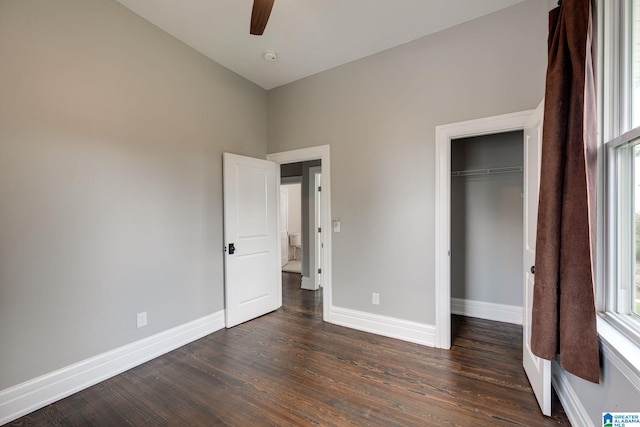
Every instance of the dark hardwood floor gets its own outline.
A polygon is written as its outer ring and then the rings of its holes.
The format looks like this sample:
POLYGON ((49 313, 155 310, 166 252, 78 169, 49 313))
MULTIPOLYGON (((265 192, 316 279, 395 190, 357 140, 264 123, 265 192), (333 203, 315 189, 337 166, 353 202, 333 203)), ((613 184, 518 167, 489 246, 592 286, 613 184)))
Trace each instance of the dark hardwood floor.
POLYGON ((299 290, 300 274, 284 273, 284 306, 275 312, 230 329, 217 332, 19 419, 9 425, 19 426, 275 426, 286 425, 349 426, 499 426, 537 426, 570 425, 558 400, 554 397, 552 418, 541 416, 521 365, 521 326, 454 316, 453 348, 447 352, 323 323, 321 292, 299 290))

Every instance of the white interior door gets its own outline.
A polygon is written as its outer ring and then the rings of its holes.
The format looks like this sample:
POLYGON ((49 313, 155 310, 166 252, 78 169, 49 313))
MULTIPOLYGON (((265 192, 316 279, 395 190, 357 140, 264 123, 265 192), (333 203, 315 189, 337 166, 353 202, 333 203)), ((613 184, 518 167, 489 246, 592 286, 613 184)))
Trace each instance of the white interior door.
POLYGON ((316 288, 322 287, 322 270, 321 266, 323 265, 323 237, 324 227, 322 223, 321 190, 321 173, 319 172, 314 174, 315 180, 315 198, 316 202, 315 207, 315 223, 317 232, 316 237, 316 265, 317 269, 316 282, 316 288))
POLYGON ((543 101, 532 115, 531 119, 524 132, 524 192, 525 196, 524 205, 524 306, 525 312, 523 318, 523 366, 543 414, 547 416, 551 416, 551 362, 540 358, 534 355, 531 350, 531 325, 534 279, 534 271, 537 219, 541 154, 543 109, 543 101))
POLYGON ((223 158, 225 269, 225 319, 227 328, 234 326, 277 309, 281 303, 281 291, 278 278, 280 273, 279 262, 277 225, 278 217, 277 200, 276 163, 269 161, 224 153, 223 158))
POLYGON ((288 263, 289 257, 289 248, 288 225, 288 188, 284 186, 280 186, 280 237, 281 267, 283 267, 288 263))

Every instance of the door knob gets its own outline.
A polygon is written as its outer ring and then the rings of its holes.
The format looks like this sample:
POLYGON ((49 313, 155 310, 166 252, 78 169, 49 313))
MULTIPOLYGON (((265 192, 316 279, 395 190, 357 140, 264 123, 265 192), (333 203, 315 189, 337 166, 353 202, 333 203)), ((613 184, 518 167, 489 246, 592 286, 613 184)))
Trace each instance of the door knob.
POLYGON ((231 255, 235 253, 235 248, 234 243, 230 243, 229 246, 229 254, 231 255))
POLYGON ((530 270, 531 274, 535 274, 535 266, 531 266, 530 270))

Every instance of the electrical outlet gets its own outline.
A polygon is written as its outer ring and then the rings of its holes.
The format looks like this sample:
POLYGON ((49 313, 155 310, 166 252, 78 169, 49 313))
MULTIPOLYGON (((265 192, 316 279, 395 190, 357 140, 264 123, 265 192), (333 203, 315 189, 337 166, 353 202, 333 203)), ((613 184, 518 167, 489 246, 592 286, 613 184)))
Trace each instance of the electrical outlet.
POLYGON ((380 303, 380 297, 379 293, 374 293, 376 292, 372 293, 372 304, 377 305, 381 304, 380 303))
POLYGON ((147 325, 147 311, 140 313, 137 314, 137 328, 139 328, 143 327, 147 325))

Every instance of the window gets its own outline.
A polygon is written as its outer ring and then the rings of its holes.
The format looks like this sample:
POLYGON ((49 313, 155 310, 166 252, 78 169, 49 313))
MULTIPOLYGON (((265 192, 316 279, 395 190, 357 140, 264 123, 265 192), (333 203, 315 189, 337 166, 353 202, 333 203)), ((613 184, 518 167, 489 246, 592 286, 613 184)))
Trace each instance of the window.
POLYGON ((616 299, 614 306, 617 314, 633 316, 628 320, 634 321, 639 319, 640 311, 640 138, 629 141, 624 141, 612 149, 612 156, 615 160, 613 167, 615 171, 612 177, 614 184, 616 201, 613 206, 616 212, 614 237, 616 241, 616 261, 615 270, 617 282, 616 299))
POLYGON ((607 194, 605 200, 606 205, 605 232, 607 239, 606 269, 608 273, 603 281, 601 310, 608 320, 629 338, 640 345, 640 0, 622 0, 613 2, 601 1, 598 6, 601 17, 600 60, 602 111, 601 133, 607 158, 604 178, 606 182, 607 194))
POLYGON ((629 28, 630 38, 630 49, 629 53, 630 57, 631 67, 630 79, 631 79, 630 85, 632 96, 632 105, 631 110, 632 120, 631 120, 633 128, 640 126, 640 1, 633 0, 630 6, 626 6, 629 11, 629 15, 627 27, 629 28))

